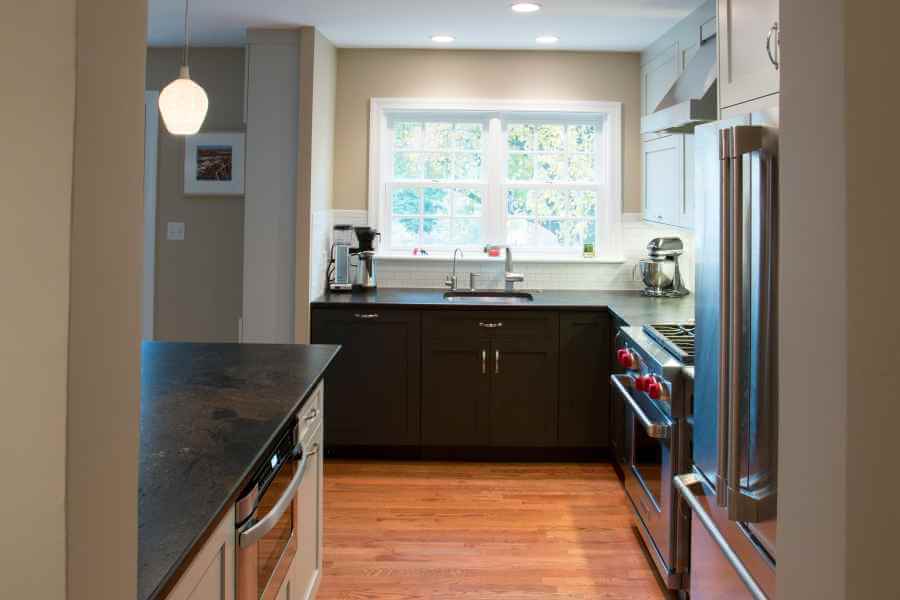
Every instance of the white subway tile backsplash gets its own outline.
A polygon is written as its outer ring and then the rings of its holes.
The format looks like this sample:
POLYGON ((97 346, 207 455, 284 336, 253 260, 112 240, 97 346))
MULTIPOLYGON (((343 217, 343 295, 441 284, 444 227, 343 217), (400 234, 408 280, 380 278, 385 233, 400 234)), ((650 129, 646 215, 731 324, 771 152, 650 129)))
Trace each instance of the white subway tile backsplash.
MULTIPOLYGON (((646 255, 646 244, 655 237, 677 236, 685 242, 685 253, 681 258, 682 275, 689 290, 694 288, 694 237, 691 231, 642 221, 638 214, 625 214, 622 229, 624 263, 552 263, 515 260, 515 269, 525 274, 525 282, 519 286, 528 289, 591 289, 618 290, 641 289, 641 281, 633 279, 633 270, 638 261, 646 255)), ((448 272, 450 261, 395 259, 379 259, 377 266, 378 285, 382 287, 419 288, 441 288, 448 272)), ((314 263, 311 273, 311 292, 321 293, 330 246, 331 229, 334 224, 366 225, 367 211, 334 211, 326 215, 313 215, 313 248, 318 248, 321 264, 314 263)), ((497 261, 467 261, 457 264, 458 281, 461 287, 468 286, 469 272, 479 272, 478 288, 502 288, 504 264, 497 261)))

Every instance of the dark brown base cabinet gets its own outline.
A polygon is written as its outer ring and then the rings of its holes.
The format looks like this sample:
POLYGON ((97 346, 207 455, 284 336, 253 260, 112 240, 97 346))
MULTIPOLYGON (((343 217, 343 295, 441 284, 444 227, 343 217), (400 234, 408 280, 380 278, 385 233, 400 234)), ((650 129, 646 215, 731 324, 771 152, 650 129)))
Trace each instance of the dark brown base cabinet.
POLYGON ((552 446, 556 444, 558 357, 558 317, 556 313, 507 311, 434 311, 423 314, 423 377, 422 444, 426 446, 472 446, 531 447, 552 446))
POLYGON ((340 344, 344 347, 325 379, 328 392, 326 443, 333 453, 372 456, 385 455, 378 450, 394 448, 408 458, 410 447, 417 446, 425 457, 516 458, 518 448, 522 458, 563 457, 553 450, 566 449, 582 450, 578 459, 606 460, 610 429, 609 418, 610 321, 608 311, 584 312, 448 309, 415 311, 316 307, 312 313, 312 343, 340 344))
POLYGON ((560 380, 559 445, 564 447, 607 446, 609 441, 610 395, 610 355, 608 351, 610 340, 610 319, 608 313, 588 312, 560 314, 560 380))
POLYGON ((313 343, 340 344, 342 348, 326 375, 327 394, 325 443, 330 446, 418 446, 420 441, 420 312, 407 310, 320 309, 312 311, 311 338, 313 343))

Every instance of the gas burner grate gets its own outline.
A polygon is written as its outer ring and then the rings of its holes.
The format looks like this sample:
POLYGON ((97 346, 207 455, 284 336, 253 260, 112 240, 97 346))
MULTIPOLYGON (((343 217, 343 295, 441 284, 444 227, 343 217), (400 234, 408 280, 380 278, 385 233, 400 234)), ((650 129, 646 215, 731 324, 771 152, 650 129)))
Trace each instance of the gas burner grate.
POLYGON ((645 331, 655 340, 684 364, 693 364, 695 352, 695 323, 690 322, 686 323, 668 323, 648 325, 644 327, 645 331))

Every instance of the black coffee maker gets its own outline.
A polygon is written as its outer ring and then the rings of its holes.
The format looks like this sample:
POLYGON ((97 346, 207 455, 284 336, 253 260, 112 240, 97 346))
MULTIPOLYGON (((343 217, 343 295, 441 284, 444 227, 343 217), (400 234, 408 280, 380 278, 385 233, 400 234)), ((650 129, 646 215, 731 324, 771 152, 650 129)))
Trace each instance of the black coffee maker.
POLYGON ((358 242, 358 247, 352 249, 351 253, 357 257, 356 276, 356 281, 355 286, 364 289, 374 289, 377 287, 375 267, 375 255, 379 239, 381 235, 377 230, 371 227, 355 227, 354 229, 358 242))

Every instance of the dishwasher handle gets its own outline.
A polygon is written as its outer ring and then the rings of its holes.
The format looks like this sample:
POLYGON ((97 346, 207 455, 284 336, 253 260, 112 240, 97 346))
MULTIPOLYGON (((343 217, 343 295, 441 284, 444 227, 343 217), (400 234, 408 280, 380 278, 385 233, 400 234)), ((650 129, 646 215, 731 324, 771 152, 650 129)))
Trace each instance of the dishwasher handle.
POLYGON ((238 539, 240 548, 246 548, 253 545, 266 535, 272 531, 287 509, 291 506, 309 465, 309 458, 318 453, 319 449, 317 443, 308 453, 299 443, 295 453, 299 458, 299 463, 296 472, 282 495, 277 501, 270 512, 260 520, 238 532, 238 539))
POLYGON ((670 426, 665 423, 656 423, 650 419, 635 399, 630 394, 623 380, 628 380, 628 388, 631 384, 631 378, 624 375, 611 375, 610 380, 627 402, 649 437, 655 439, 669 439, 670 426))

